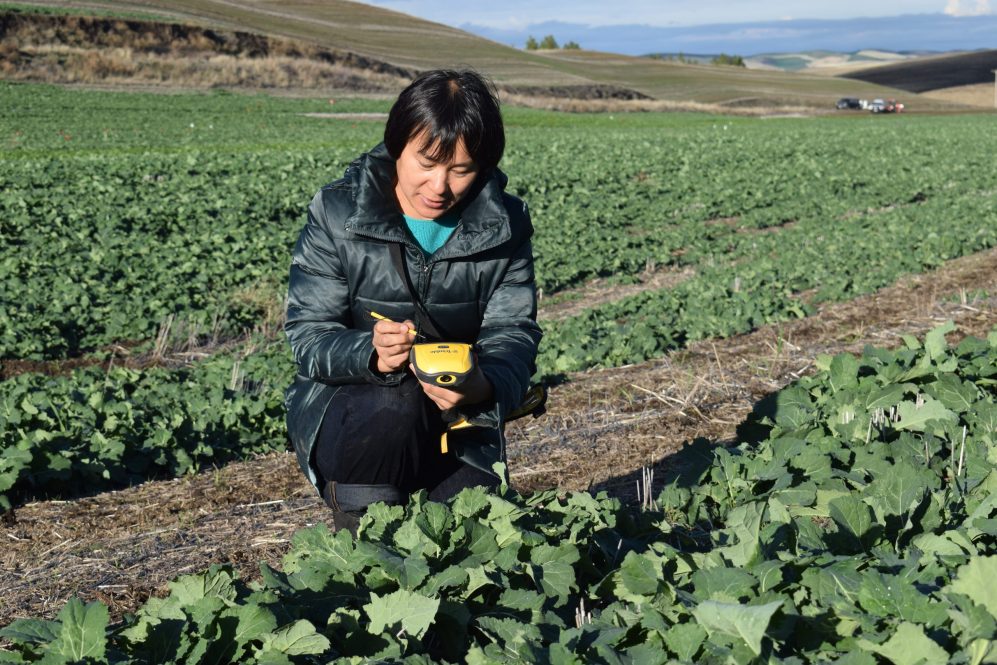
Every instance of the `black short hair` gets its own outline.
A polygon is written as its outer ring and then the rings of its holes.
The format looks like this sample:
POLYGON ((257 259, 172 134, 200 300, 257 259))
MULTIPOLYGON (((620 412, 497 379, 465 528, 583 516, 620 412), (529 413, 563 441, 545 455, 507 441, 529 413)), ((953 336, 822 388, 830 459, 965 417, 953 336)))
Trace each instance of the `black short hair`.
POLYGON ((397 160, 408 142, 422 132, 426 130, 426 140, 422 150, 435 146, 429 156, 435 161, 445 162, 451 160, 461 139, 481 172, 487 172, 496 167, 504 152, 505 138, 498 98, 493 86, 481 75, 472 70, 451 70, 442 69, 423 72, 400 95, 390 110, 384 134, 384 143, 390 155, 397 160))

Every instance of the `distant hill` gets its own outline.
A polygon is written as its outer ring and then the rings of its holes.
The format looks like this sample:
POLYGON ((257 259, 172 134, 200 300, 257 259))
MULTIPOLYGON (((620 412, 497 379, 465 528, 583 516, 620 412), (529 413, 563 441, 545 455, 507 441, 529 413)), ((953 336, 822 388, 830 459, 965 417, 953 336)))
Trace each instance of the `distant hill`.
POLYGON ((959 54, 920 59, 861 70, 845 75, 851 79, 896 88, 910 92, 918 93, 956 87, 990 83, 994 81, 993 70, 997 69, 997 49, 959 54))
POLYGON ((935 52, 915 51, 900 52, 871 49, 864 49, 859 51, 841 52, 825 50, 816 50, 787 53, 775 53, 759 54, 745 58, 745 63, 749 68, 762 69, 772 69, 797 72, 835 69, 857 69, 894 63, 939 54, 935 52))
MULTIPOLYGON (((315 82, 301 87, 309 89, 352 89, 356 84, 390 94, 418 71, 434 67, 472 66, 490 75, 499 86, 536 98, 593 100, 600 103, 625 98, 639 104, 645 96, 676 108, 719 111, 771 112, 783 109, 828 109, 841 96, 894 97, 897 91, 866 83, 801 73, 747 70, 739 67, 684 64, 589 50, 527 51, 497 43, 461 30, 370 5, 344 0, 328 0, 288 3, 281 0, 85 0, 69 3, 62 0, 27 0, 74 25, 73 36, 86 26, 64 15, 95 13, 104 18, 82 32, 86 38, 67 51, 59 41, 68 33, 59 29, 32 30, 24 21, 10 22, 17 30, 0 31, 4 53, 15 53, 29 80, 57 80, 67 72, 66 61, 76 59, 92 78, 137 67, 148 73, 183 70, 194 86, 228 86, 233 78, 240 84, 263 88, 288 86, 284 79, 315 82), (135 15, 162 17, 157 26, 139 25, 135 15), (362 76, 355 65, 370 64, 376 76, 362 76), (186 34, 185 40, 163 42, 161 35, 186 34), (150 34, 150 45, 128 37, 136 33, 150 34), (210 77, 203 73, 202 65, 215 67, 210 77), (253 65, 248 79, 242 68, 248 62, 253 65), (221 50, 229 60, 224 61, 211 55, 221 50)), ((919 109, 948 108, 948 103, 925 101, 919 109)), ((0 72, 6 78, 19 76, 24 72, 2 73, 12 62, 6 61, 0 72)), ((162 79, 162 86, 173 83, 172 75, 162 79)))
MULTIPOLYGON (((506 28, 467 24, 459 26, 470 32, 506 44, 521 47, 530 34, 538 38, 551 33, 560 43, 571 40, 588 49, 638 55, 652 53, 727 53, 747 57, 761 54, 806 52, 819 49, 836 52, 854 52, 870 49, 897 52, 931 51, 938 52, 997 47, 997 15, 967 16, 959 17, 937 13, 878 17, 860 17, 844 19, 796 19, 735 23, 677 26, 634 24, 592 25, 558 20, 506 28)), ((807 12, 806 3, 799 3, 799 13, 807 12)), ((939 0, 939 9, 945 4, 939 0)))

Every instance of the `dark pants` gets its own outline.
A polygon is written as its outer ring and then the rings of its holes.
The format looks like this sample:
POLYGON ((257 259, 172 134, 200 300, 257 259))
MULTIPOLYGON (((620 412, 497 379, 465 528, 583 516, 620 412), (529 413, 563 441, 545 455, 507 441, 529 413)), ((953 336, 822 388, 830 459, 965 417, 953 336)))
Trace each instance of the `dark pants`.
POLYGON ((375 485, 392 486, 405 495, 427 488, 430 500, 445 501, 465 487, 481 485, 492 487, 499 485, 496 477, 458 461, 453 452, 441 453, 440 438, 446 426, 439 409, 424 393, 415 378, 408 375, 400 385, 389 387, 370 384, 343 385, 332 400, 325 414, 316 445, 315 462, 323 481, 334 482, 339 486, 358 485, 375 485))

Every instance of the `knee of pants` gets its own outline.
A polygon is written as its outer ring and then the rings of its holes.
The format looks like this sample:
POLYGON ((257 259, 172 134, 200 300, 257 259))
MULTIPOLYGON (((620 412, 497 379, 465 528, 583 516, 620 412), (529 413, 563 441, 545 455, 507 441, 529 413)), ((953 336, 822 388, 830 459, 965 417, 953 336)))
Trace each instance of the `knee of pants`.
POLYGON ((344 387, 330 404, 323 421, 318 443, 317 457, 320 467, 325 465, 336 466, 344 471, 357 465, 368 466, 373 459, 390 458, 409 450, 419 441, 443 429, 434 418, 432 405, 427 402, 417 381, 407 380, 395 387, 364 385, 344 387))

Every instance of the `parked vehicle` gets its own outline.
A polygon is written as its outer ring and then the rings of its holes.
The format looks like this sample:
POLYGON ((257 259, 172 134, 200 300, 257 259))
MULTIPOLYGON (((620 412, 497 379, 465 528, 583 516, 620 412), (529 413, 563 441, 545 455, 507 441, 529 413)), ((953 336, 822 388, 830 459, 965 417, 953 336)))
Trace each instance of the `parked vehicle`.
POLYGON ((856 98, 847 98, 842 98, 837 101, 836 106, 837 110, 850 109, 859 109, 862 107, 860 99, 856 98))
POLYGON ((867 105, 871 113, 898 113, 904 111, 904 105, 893 99, 875 99, 867 105))

